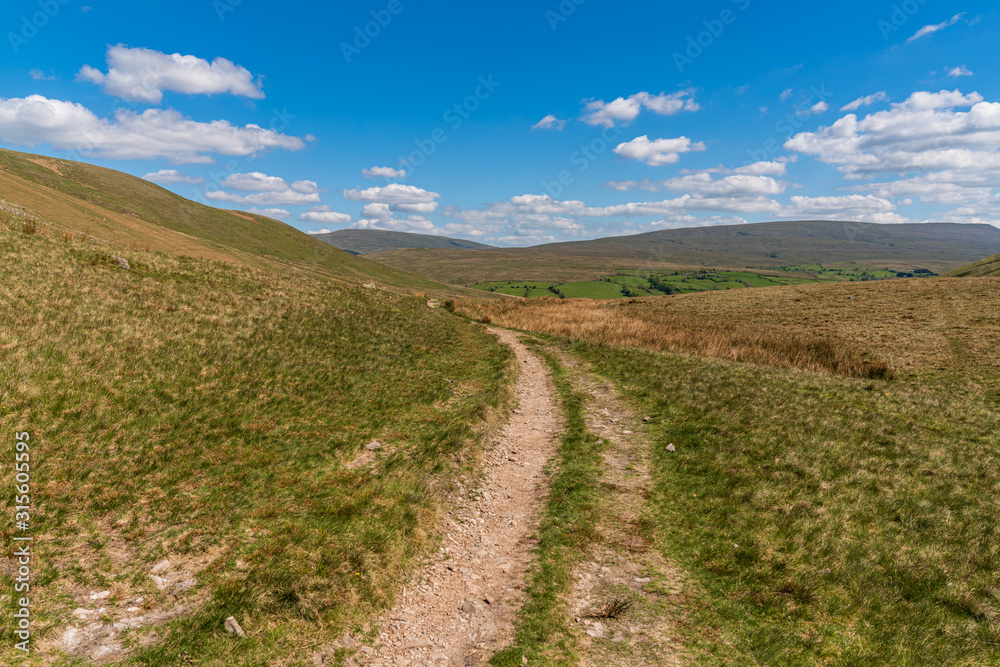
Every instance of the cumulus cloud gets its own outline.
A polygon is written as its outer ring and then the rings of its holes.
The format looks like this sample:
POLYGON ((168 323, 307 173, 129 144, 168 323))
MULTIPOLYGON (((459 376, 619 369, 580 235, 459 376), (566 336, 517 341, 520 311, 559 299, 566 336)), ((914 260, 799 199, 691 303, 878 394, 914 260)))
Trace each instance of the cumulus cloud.
POLYGON ((229 175, 222 181, 222 185, 231 189, 254 192, 285 192, 290 190, 296 193, 308 195, 320 192, 315 181, 307 180, 294 181, 290 186, 283 178, 271 176, 260 172, 250 172, 248 173, 237 173, 229 175))
POLYGON ((394 217, 375 219, 360 219, 351 225, 351 229, 371 229, 441 235, 441 231, 428 219, 420 215, 411 215, 405 218, 399 219, 394 217))
POLYGON ((76 150, 85 156, 115 159, 147 159, 164 158, 176 163, 212 163, 211 153, 235 156, 253 156, 275 148, 297 151, 305 147, 303 139, 260 127, 252 124, 240 127, 221 120, 204 123, 190 120, 174 110, 148 109, 140 114, 124 109, 118 111, 113 120, 100 118, 81 104, 32 95, 25 98, 0 99, 0 140, 12 144, 31 147, 47 143, 57 149, 76 150))
POLYGON ((205 192, 205 197, 212 201, 228 202, 246 205, 269 206, 292 205, 302 205, 321 202, 320 196, 317 192, 307 193, 297 192, 289 188, 282 191, 259 192, 247 195, 242 195, 221 190, 205 192))
POLYGON ((841 107, 840 111, 854 111, 864 106, 868 106, 876 102, 883 101, 881 102, 888 101, 888 97, 885 91, 880 91, 873 94, 861 97, 841 107))
POLYGON ((830 108, 828 103, 824 101, 818 102, 810 108, 810 112, 815 115, 819 115, 826 111, 830 108))
POLYGON ((365 189, 347 189, 343 191, 343 197, 350 201, 361 201, 385 204, 389 206, 392 211, 399 211, 415 213, 428 213, 437 210, 440 194, 409 185, 392 183, 383 187, 373 187, 365 189))
POLYGON ((363 169, 361 174, 366 178, 376 178, 380 177, 389 178, 405 178, 407 174, 405 169, 398 170, 390 167, 382 167, 376 166, 371 168, 363 169))
POLYGON ((681 153, 706 151, 704 142, 693 142, 687 137, 682 137, 670 139, 658 139, 650 141, 647 134, 619 145, 613 151, 622 158, 637 160, 653 166, 660 166, 678 163, 681 153))
POLYGON ((953 77, 972 76, 973 72, 968 69, 963 65, 949 69, 947 72, 948 76, 953 77))
MULTIPOLYGON (((330 206, 326 205, 310 207, 307 212, 300 215, 299 220, 305 222, 309 222, 325 224, 346 224, 351 222, 353 218, 347 214, 334 211, 330 206)), ((318 232, 322 234, 327 232, 318 232)))
POLYGON ((784 207, 777 213, 777 217, 817 219, 837 219, 887 223, 901 223, 910 221, 895 212, 895 206, 891 201, 871 195, 855 195, 841 196, 824 196, 816 197, 796 196, 790 197, 790 204, 784 207))
POLYGON ((266 208, 262 209, 254 207, 248 210, 249 212, 268 217, 280 220, 283 220, 288 218, 292 215, 288 210, 279 208, 266 208))
POLYGON ((255 99, 264 99, 260 77, 255 78, 248 70, 224 58, 217 58, 212 62, 190 55, 168 54, 144 48, 131 48, 121 44, 108 48, 106 58, 109 70, 105 73, 86 64, 77 75, 78 80, 101 85, 107 94, 128 100, 156 104, 161 104, 164 91, 173 91, 191 95, 225 93, 255 99))
POLYGON ((979 93, 964 94, 957 90, 936 92, 916 91, 904 103, 894 104, 891 109, 874 113, 860 120, 855 114, 848 114, 827 127, 823 127, 816 131, 797 134, 784 144, 786 149, 816 156, 819 160, 834 165, 849 178, 862 178, 881 173, 897 173, 901 174, 950 170, 975 172, 995 166, 1000 158, 1000 103, 985 102, 979 93))
POLYGON ((188 176, 174 169, 163 169, 155 172, 150 172, 143 176, 143 179, 153 182, 163 184, 197 185, 205 182, 205 178, 188 176))
POLYGON ((35 80, 56 80, 56 77, 53 75, 48 75, 43 71, 39 69, 31 69, 28 74, 35 80))
POLYGON ((675 115, 683 111, 694 112, 701 108, 693 99, 694 89, 687 89, 669 94, 652 95, 646 91, 624 98, 620 97, 609 103, 602 100, 595 100, 586 103, 581 121, 591 125, 613 128, 617 121, 626 124, 632 122, 644 109, 663 116, 675 115))
POLYGON ((907 43, 911 43, 916 40, 934 33, 951 26, 958 22, 966 14, 963 12, 953 16, 952 18, 944 22, 937 24, 926 25, 920 28, 914 35, 907 39, 907 43))
POLYGON ((531 130, 551 130, 562 131, 567 123, 567 120, 560 120, 554 115, 550 114, 542 118, 539 122, 532 126, 531 130))

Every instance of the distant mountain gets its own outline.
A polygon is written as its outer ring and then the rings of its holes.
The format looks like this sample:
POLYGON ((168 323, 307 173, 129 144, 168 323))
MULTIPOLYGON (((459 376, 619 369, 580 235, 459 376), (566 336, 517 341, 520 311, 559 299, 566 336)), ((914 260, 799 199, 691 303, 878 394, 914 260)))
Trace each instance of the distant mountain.
POLYGON ((968 265, 955 269, 945 275, 952 277, 1000 277, 1000 254, 998 254, 968 265))
POLYGON ((534 246, 523 251, 578 256, 598 256, 697 264, 722 264, 751 267, 815 263, 854 262, 861 264, 881 264, 916 263, 938 271, 948 270, 993 254, 1000 253, 1000 229, 986 224, 927 223, 913 224, 880 224, 836 221, 785 221, 737 225, 687 228, 577 242, 567 242, 534 246))
POLYGON ((341 249, 357 255, 362 255, 395 250, 402 250, 414 248, 484 250, 494 247, 470 241, 445 237, 393 231, 345 229, 330 233, 313 235, 314 237, 341 249))

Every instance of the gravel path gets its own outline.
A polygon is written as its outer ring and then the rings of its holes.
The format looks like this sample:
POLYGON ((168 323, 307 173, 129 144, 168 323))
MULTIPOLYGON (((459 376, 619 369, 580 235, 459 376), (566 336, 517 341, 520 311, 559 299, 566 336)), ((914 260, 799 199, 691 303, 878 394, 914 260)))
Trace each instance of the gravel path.
POLYGON ((515 351, 520 371, 516 387, 518 406, 505 428, 486 454, 481 487, 464 495, 445 521, 442 550, 422 568, 405 589, 395 608, 381 619, 382 632, 375 647, 357 655, 366 665, 399 667, 415 665, 482 665, 495 650, 507 644, 513 637, 514 614, 519 607, 534 546, 528 537, 537 527, 546 492, 543 468, 556 449, 555 438, 560 428, 555 391, 547 366, 523 346, 512 331, 490 330, 515 351))

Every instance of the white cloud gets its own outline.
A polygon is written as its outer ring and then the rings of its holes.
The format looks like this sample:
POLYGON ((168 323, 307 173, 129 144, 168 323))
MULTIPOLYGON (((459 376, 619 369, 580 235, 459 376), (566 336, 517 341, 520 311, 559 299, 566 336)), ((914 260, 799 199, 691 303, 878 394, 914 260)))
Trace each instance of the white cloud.
POLYGON ((423 216, 419 215, 411 215, 404 219, 391 218, 385 219, 360 219, 351 225, 351 229, 373 229, 441 235, 443 231, 435 227, 433 223, 423 216))
POLYGON ((222 182, 223 186, 236 190, 255 192, 285 192, 290 190, 296 193, 308 195, 319 193, 318 185, 313 181, 307 180, 294 181, 290 186, 283 178, 270 176, 260 172, 250 172, 248 173, 237 173, 227 176, 222 182))
POLYGON ((693 99, 694 89, 687 89, 670 94, 651 95, 647 92, 641 92, 626 98, 618 98, 609 103, 599 100, 591 101, 585 104, 585 112, 581 120, 588 124, 614 128, 616 122, 627 124, 636 119, 643 109, 665 116, 674 115, 683 111, 694 112, 701 108, 693 99))
POLYGON ((269 208, 261 209, 254 207, 248 210, 249 212, 280 220, 283 220, 288 218, 292 215, 288 210, 279 208, 269 208))
POLYGON ((188 176, 174 169, 164 169, 154 172, 150 172, 143 176, 143 179, 153 182, 163 184, 172 184, 197 185, 205 182, 205 178, 188 176))
POLYGON ((795 135, 784 144, 786 149, 816 156, 819 160, 834 165, 849 178, 861 178, 881 173, 916 173, 956 170, 974 173, 997 166, 1000 160, 1000 103, 985 102, 979 93, 964 94, 956 90, 933 93, 924 91, 914 92, 905 102, 892 105, 891 109, 874 113, 860 120, 855 114, 848 114, 827 127, 795 135), (968 111, 955 110, 967 107, 968 111))
POLYGON ((619 145, 613 151, 622 158, 637 160, 653 166, 660 166, 674 164, 679 161, 680 153, 706 151, 705 143, 701 142, 694 143, 687 137, 682 137, 670 139, 658 139, 650 141, 647 134, 619 145))
POLYGON ((31 69, 28 74, 35 80, 56 80, 56 77, 53 75, 48 75, 43 71, 39 69, 31 69))
POLYGON ((254 193, 249 195, 241 195, 220 190, 206 192, 205 197, 212 201, 220 201, 248 205, 269 206, 292 205, 302 205, 321 202, 320 196, 317 192, 309 193, 297 192, 289 188, 283 191, 254 193))
POLYGON ((533 130, 548 130, 553 129, 559 131, 563 130, 568 120, 560 120, 554 115, 548 114, 531 128, 533 130))
POLYGON ((343 197, 350 201, 362 201, 386 204, 394 211, 399 211, 417 213, 428 213, 437 209, 440 196, 437 192, 432 192, 413 186, 396 183, 392 183, 383 187, 373 187, 365 189, 347 189, 343 191, 343 197))
POLYGON ((947 21, 938 24, 926 25, 919 29, 914 35, 907 39, 907 43, 910 43, 925 36, 930 35, 943 29, 951 26, 958 22, 965 15, 965 11, 954 16, 947 21))
POLYGON ((740 174, 745 174, 759 176, 764 175, 781 176, 787 173, 787 161, 760 161, 735 169, 734 172, 740 174))
POLYGON ((88 65, 84 66, 77 75, 77 79, 103 86, 106 93, 127 100, 157 104, 161 103, 164 91, 173 91, 191 95, 225 93, 256 99, 264 98, 260 76, 256 78, 246 69, 224 58, 217 58, 211 62, 191 55, 167 54, 144 48, 130 48, 120 44, 109 48, 106 55, 109 71, 105 73, 88 65))
POLYGON ((186 118, 174 110, 148 109, 140 114, 124 109, 117 111, 114 120, 100 118, 80 104, 32 95, 26 98, 0 99, 0 141, 28 147, 49 143, 55 148, 80 151, 84 156, 117 159, 144 159, 165 158, 176 163, 212 163, 211 153, 238 156, 251 156, 276 148, 296 151, 306 147, 303 139, 283 134, 254 125, 234 126, 227 121, 197 122, 186 118))
POLYGON ((901 223, 910 221, 894 212, 896 207, 891 201, 871 195, 848 195, 846 196, 824 196, 816 197, 794 196, 790 198, 790 205, 783 207, 777 216, 786 218, 852 220, 885 223, 901 223))
POLYGON ((783 90, 779 97, 781 102, 786 102, 794 93, 794 88, 790 88, 783 90))
POLYGON ((830 108, 828 103, 824 101, 819 101, 814 105, 810 108, 810 112, 815 115, 819 115, 826 111, 830 108))
POLYGON ((399 170, 389 167, 382 167, 376 166, 371 168, 363 169, 361 174, 366 178, 376 178, 380 177, 391 178, 405 178, 407 174, 405 169, 399 170))
POLYGON ((854 111, 863 106, 868 106, 876 102, 883 101, 888 101, 888 97, 885 91, 880 91, 873 94, 861 97, 841 107, 840 111, 854 111))
POLYGON ((325 228, 318 230, 306 231, 307 234, 314 235, 326 234, 333 233, 333 230, 325 228))
MULTIPOLYGON (((299 220, 303 222, 311 222, 325 224, 346 224, 352 222, 352 216, 334 211, 330 206, 319 206, 311 207, 307 212, 300 215, 299 220)), ((313 233, 329 233, 329 229, 319 232, 310 232, 313 233)))
POLYGON ((964 65, 949 69, 947 73, 950 77, 972 76, 973 72, 968 69, 964 65))

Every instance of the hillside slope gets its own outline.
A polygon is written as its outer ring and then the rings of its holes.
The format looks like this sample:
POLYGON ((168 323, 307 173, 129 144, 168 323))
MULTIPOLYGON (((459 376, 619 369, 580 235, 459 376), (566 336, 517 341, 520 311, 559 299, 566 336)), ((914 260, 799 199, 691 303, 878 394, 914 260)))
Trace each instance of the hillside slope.
POLYGON ((346 229, 324 234, 315 234, 314 237, 353 254, 361 255, 414 248, 459 249, 476 250, 489 249, 493 247, 488 245, 466 240, 438 236, 410 233, 367 229, 363 230, 346 229))
POLYGON ((442 290, 442 286, 398 270, 351 255, 273 219, 250 213, 223 210, 193 202, 138 177, 87 164, 0 149, 0 215, 33 220, 62 234, 71 230, 106 241, 110 244, 287 272, 320 274, 340 280, 376 280, 395 286, 442 290))
POLYGON ((946 274, 949 277, 1000 277, 1000 254, 998 254, 979 261, 956 269, 946 274))
POLYGON ((984 224, 927 223, 894 225, 820 220, 776 222, 666 230, 628 236, 534 246, 521 252, 583 256, 626 257, 636 259, 753 267, 819 263, 852 262, 885 265, 924 263, 926 268, 939 272, 1000 252, 1000 229, 984 224))
MULTIPOLYGON (((29 518, 17 529, 10 513, 0 532, 10 557, 16 536, 32 535, 32 664, 82 664, 99 655, 103 664, 308 664, 317 647, 358 629, 392 600, 414 563, 433 546, 432 534, 447 497, 472 467, 485 421, 509 411, 510 353, 489 333, 428 305, 404 275, 253 217, 227 247, 229 214, 170 200, 153 186, 133 190, 202 218, 183 221, 191 234, 129 216, 111 207, 134 211, 125 180, 120 200, 104 191, 72 197, 63 191, 93 187, 58 175, 46 185, 6 172, 3 196, 33 203, 52 217, 73 224, 72 209, 117 240, 111 245, 56 229, 23 213, 0 216, 0 420, 14 460, 14 432, 29 444, 21 474, 30 476, 29 518), (248 636, 236 643, 222 628, 226 617, 236 616, 248 636), (397 281, 398 289, 366 289, 370 271, 397 281), (272 236, 280 247, 251 252, 272 236), (136 246, 157 242, 157 252, 136 246)), ((116 176, 60 163, 57 167, 87 183, 116 176)), ((11 608, 12 569, 0 570, 0 605, 11 608)), ((24 661, 11 640, 0 647, 0 665, 24 661)), ((14 465, 0 466, 0 486, 14 488, 14 465)))

